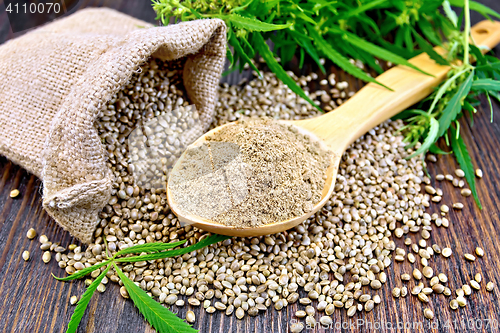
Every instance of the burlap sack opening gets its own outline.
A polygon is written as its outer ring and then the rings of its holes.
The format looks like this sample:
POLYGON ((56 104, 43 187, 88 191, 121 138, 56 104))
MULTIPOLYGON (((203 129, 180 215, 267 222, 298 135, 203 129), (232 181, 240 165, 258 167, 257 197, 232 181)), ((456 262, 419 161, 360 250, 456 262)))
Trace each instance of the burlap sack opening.
POLYGON ((207 129, 212 119, 218 83, 225 59, 226 43, 226 28, 222 20, 201 20, 163 27, 154 27, 147 23, 109 9, 86 9, 33 31, 19 38, 10 41, 0 47, 0 153, 39 177, 43 180, 43 206, 61 226, 83 242, 88 243, 99 221, 98 214, 109 200, 113 178, 111 170, 107 167, 105 153, 94 124, 100 108, 129 80, 133 72, 151 56, 165 60, 170 60, 187 57, 183 73, 183 80, 190 102, 196 106, 203 126, 207 129))

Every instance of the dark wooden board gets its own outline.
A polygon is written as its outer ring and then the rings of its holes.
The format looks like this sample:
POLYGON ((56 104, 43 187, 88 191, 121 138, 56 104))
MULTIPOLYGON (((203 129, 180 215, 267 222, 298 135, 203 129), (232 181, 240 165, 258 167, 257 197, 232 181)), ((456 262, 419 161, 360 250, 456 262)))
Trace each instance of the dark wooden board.
MULTIPOLYGON (((450 299, 443 296, 433 297, 429 305, 435 312, 436 318, 433 322, 423 319, 423 305, 414 296, 396 300, 391 297, 392 287, 402 284, 397 277, 404 271, 410 273, 409 264, 391 266, 387 271, 389 281, 380 291, 383 302, 370 313, 358 315, 353 319, 348 320, 345 310, 334 312, 334 323, 340 326, 330 330, 321 329, 317 331, 361 332, 498 332, 500 323, 500 277, 500 256, 498 252, 498 243, 500 239, 499 207, 500 159, 498 152, 500 145, 500 128, 498 123, 491 123, 487 104, 484 99, 472 129, 465 121, 462 121, 462 134, 471 151, 473 163, 484 171, 484 178, 478 181, 478 192, 484 207, 480 211, 472 200, 464 200, 456 189, 448 183, 441 185, 447 205, 459 201, 466 205, 462 212, 450 212, 450 229, 434 228, 431 240, 442 246, 449 246, 458 254, 472 252, 476 246, 482 246, 487 256, 470 264, 457 255, 449 259, 437 258, 433 267, 450 275, 449 285, 453 290, 472 279, 475 273, 480 272, 485 282, 491 280, 496 282, 497 287, 493 293, 475 291, 468 299, 467 308, 452 312, 448 305, 450 299), (468 327, 467 323, 473 323, 476 327, 468 327)), ((0 332, 64 332, 74 309, 69 303, 70 295, 81 295, 85 289, 82 281, 66 283, 56 281, 50 274, 64 275, 53 259, 47 266, 41 260, 42 252, 37 241, 30 241, 25 236, 28 229, 33 226, 39 234, 47 234, 51 240, 59 240, 65 246, 76 241, 53 221, 41 208, 41 180, 0 156, 0 332), (32 258, 26 264, 21 258, 21 252, 29 249, 32 258), (10 190, 18 188, 22 193, 16 200, 9 197, 10 190)), ((122 333, 153 332, 130 301, 126 301, 119 296, 117 286, 110 284, 104 294, 96 293, 84 316, 78 332, 122 333)), ((254 318, 247 317, 241 321, 220 313, 209 315, 194 308, 197 318, 194 327, 203 332, 286 332, 295 318, 294 313, 300 305, 294 304, 280 312, 271 310, 254 318)), ((73 11, 86 6, 108 6, 153 23, 155 15, 148 1, 85 1, 81 0, 73 11)), ((429 162, 429 172, 433 175, 440 173, 450 173, 457 167, 451 156, 442 156, 436 164, 429 162)), ((12 34, 2 3, 0 5, 0 42, 16 37, 23 33, 12 34)), ((481 1, 500 12, 500 6, 498 0, 481 1)), ((183 317, 190 306, 179 309, 174 306, 173 310, 183 317)), ((500 106, 494 103, 494 119, 500 119, 500 106)), ((359 86, 359 82, 349 79, 351 86, 359 86)), ((401 240, 395 240, 398 246, 405 247, 401 240)), ((479 21, 479 16, 472 16, 475 21, 479 21)), ((337 73, 341 78, 346 76, 342 73, 337 73)))

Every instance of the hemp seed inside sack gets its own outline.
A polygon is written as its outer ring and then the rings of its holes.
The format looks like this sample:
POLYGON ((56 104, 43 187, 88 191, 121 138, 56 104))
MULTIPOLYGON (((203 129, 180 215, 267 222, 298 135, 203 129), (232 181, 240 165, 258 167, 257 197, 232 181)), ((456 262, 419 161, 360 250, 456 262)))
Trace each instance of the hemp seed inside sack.
POLYGON ((207 142, 199 146, 188 148, 185 158, 179 161, 180 165, 170 174, 169 187, 174 200, 182 211, 223 224, 238 227, 252 227, 290 219, 311 211, 314 205, 319 202, 326 179, 326 171, 331 161, 331 152, 321 148, 320 143, 301 133, 293 125, 286 125, 270 119, 248 119, 227 126, 207 138, 207 142))

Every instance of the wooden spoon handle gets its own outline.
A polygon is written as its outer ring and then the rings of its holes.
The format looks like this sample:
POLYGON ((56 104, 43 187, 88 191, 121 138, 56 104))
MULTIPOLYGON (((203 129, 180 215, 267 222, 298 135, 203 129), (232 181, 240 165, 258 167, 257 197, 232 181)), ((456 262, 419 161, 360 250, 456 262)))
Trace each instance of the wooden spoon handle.
MULTIPOLYGON (((373 83, 369 83, 360 90, 351 98, 334 111, 319 117, 297 122, 298 126, 305 128, 314 133, 321 138, 335 151, 343 151, 347 146, 369 130, 424 98, 431 93, 436 86, 445 79, 450 67, 436 64, 425 52, 409 60, 409 62, 426 72, 435 76, 429 76, 404 66, 393 67, 376 78, 380 82, 395 90, 391 91, 373 83)), ((487 51, 500 42, 500 22, 482 21, 471 28, 471 36, 476 45, 488 47, 483 52, 487 51)), ((433 49, 442 55, 444 51, 440 46, 433 49)))

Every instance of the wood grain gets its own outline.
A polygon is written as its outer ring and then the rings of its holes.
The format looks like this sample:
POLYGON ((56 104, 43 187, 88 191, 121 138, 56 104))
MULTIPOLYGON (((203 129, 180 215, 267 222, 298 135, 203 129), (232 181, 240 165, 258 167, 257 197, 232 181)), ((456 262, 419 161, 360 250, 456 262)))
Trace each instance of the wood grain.
MULTIPOLYGON (((479 210, 472 199, 465 200, 450 183, 435 184, 444 190, 445 203, 462 202, 466 205, 462 211, 451 211, 450 216, 451 224, 448 229, 434 228, 431 241, 443 246, 450 246, 456 255, 449 259, 437 258, 433 266, 450 277, 449 287, 453 290, 472 279, 475 273, 481 272, 484 282, 495 280, 497 287, 492 294, 483 289, 467 298, 468 306, 455 312, 448 307, 449 299, 442 295, 432 298, 428 306, 435 311, 436 319, 431 322, 423 318, 423 305, 413 297, 394 300, 391 295, 392 288, 401 284, 398 277, 403 272, 410 272, 409 263, 393 265, 387 270, 388 282, 380 291, 383 303, 367 314, 358 315, 349 322, 345 310, 334 312, 334 323, 347 327, 329 330, 321 329, 316 331, 349 332, 498 332, 500 323, 500 256, 498 252, 498 243, 500 239, 500 188, 500 157, 497 152, 500 145, 500 126, 496 123, 490 123, 488 104, 484 99, 472 127, 462 118, 462 134, 471 151, 473 163, 484 171, 484 178, 478 181, 478 192, 484 208, 479 210), (462 257, 464 253, 473 251, 476 246, 481 246, 487 255, 473 263, 466 263, 462 257), (460 326, 460 322, 470 320, 481 326, 475 327, 460 326), (496 320, 497 327, 487 327, 487 320, 496 320), (398 329, 384 329, 389 325, 398 329)), ((53 259, 47 266, 41 260, 42 253, 37 240, 30 241, 25 236, 28 229, 33 226, 39 234, 46 234, 50 239, 59 241, 65 246, 76 241, 56 224, 41 208, 41 181, 0 156, 0 332, 64 332, 74 308, 68 304, 71 295, 81 295, 85 289, 82 281, 66 283, 56 281, 49 274, 64 275, 53 259), (31 259, 25 263, 21 258, 21 254, 25 249, 31 251, 31 259), (10 190, 20 189, 21 195, 15 199, 9 197, 10 190)), ((120 297, 116 285, 108 285, 108 291, 102 294, 96 293, 84 316, 78 332, 121 333, 154 332, 130 302, 120 297)), ((209 315, 194 308, 197 320, 193 326, 203 332, 289 332, 290 321, 295 319, 294 312, 303 306, 294 304, 279 312, 271 310, 254 318, 247 317, 241 321, 220 313, 209 315)), ((148 1, 80 1, 74 10, 88 6, 108 6, 152 22, 155 16, 148 1)), ((429 172, 433 175, 440 173, 452 173, 457 166, 451 156, 442 156, 437 163, 429 163, 429 172)), ((16 37, 10 30, 5 12, 0 3, 0 42, 16 37)), ((352 89, 358 89, 362 84, 332 68, 340 80, 348 80, 352 89)), ((499 11, 500 4, 497 0, 479 1, 499 11)), ((172 309, 183 317, 190 306, 179 309, 175 305, 172 309)), ((494 119, 500 119, 500 106, 494 103, 494 119)), ((395 240, 398 246, 405 248, 402 240, 395 240)), ((431 210, 437 211, 439 207, 434 205, 431 210)), ((477 23, 480 17, 472 16, 477 23)))

